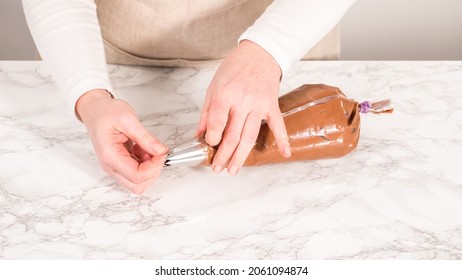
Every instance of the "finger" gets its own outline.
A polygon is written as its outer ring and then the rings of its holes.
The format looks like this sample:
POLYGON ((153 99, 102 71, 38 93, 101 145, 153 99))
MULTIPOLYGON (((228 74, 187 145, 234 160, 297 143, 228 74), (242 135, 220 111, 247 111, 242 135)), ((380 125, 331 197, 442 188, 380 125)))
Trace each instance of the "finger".
POLYGON ((113 171, 111 175, 123 186, 127 188, 132 192, 136 194, 140 194, 144 192, 149 186, 153 185, 157 178, 153 178, 140 184, 135 184, 126 179, 126 178, 116 171, 113 171))
POLYGON ((156 160, 157 158, 161 158, 165 160, 166 155, 155 157, 150 160, 139 163, 138 161, 132 158, 122 145, 119 145, 122 147, 116 147, 114 151, 111 151, 111 154, 104 159, 104 162, 115 170, 119 173, 129 181, 135 184, 140 184, 148 180, 153 177, 157 170, 163 166, 163 162, 159 164, 156 160))
POLYGON ((219 144, 222 138, 223 132, 225 128, 228 118, 230 108, 228 104, 222 100, 218 100, 211 103, 208 114, 207 118, 205 139, 208 144, 212 146, 215 146, 219 144))
POLYGON ((138 161, 140 159, 134 152, 134 145, 135 145, 133 141, 129 140, 124 143, 124 147, 126 148, 128 152, 131 156, 134 159, 138 161))
POLYGON ((127 179, 123 176, 111 166, 108 165, 103 163, 102 166, 105 171, 114 178, 118 181, 118 183, 131 191, 137 188, 137 185, 127 179))
POLYGON ((272 131, 278 147, 279 151, 284 157, 289 158, 291 155, 291 150, 284 121, 281 113, 279 109, 269 112, 267 120, 268 125, 272 131))
POLYGON ((128 118, 124 118, 121 122, 122 128, 119 130, 132 140, 143 149, 152 155, 160 155, 165 154, 168 150, 168 148, 155 138, 139 121, 139 120, 134 117, 130 117, 128 118))
POLYGON ((220 173, 230 160, 234 153, 241 139, 242 132, 248 113, 244 111, 237 109, 239 110, 233 110, 230 114, 229 120, 224 132, 223 137, 218 150, 213 160, 212 164, 213 172, 220 173))
POLYGON ((140 147, 139 145, 134 145, 133 148, 133 154, 142 162, 149 160, 152 158, 152 155, 151 155, 140 147))
POLYGON ((236 174, 243 165, 253 147, 254 147, 260 128, 262 119, 260 115, 254 112, 251 112, 246 119, 239 144, 229 164, 228 173, 232 176, 236 174))
POLYGON ((129 153, 133 153, 133 149, 134 145, 133 141, 129 140, 125 142, 124 145, 127 150, 129 153))

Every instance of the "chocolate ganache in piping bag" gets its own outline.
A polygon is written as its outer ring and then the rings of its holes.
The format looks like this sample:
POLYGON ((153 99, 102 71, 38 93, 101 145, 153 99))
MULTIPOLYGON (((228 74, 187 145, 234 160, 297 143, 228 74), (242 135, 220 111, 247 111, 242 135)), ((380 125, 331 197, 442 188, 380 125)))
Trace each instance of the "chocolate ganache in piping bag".
MULTIPOLYGON (((287 131, 292 155, 289 159, 284 157, 279 153, 276 141, 267 123, 262 122, 257 140, 246 161, 244 166, 253 166, 267 164, 340 157, 347 154, 356 148, 360 135, 360 113, 391 113, 393 109, 389 100, 372 103, 367 101, 360 103, 347 98, 339 88, 321 84, 314 85, 306 84, 284 95, 279 98, 279 105, 287 131)), ((211 164, 218 147, 211 147, 205 141, 204 137, 199 137, 190 140, 171 149, 164 166, 206 166, 211 164)))

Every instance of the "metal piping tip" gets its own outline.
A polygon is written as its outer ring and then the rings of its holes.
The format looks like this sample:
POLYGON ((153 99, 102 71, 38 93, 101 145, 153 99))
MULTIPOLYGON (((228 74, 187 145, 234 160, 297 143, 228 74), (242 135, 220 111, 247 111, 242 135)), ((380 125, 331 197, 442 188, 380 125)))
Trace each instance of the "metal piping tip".
POLYGON ((207 153, 208 145, 204 142, 202 138, 195 138, 188 141, 178 145, 172 148, 163 166, 196 166, 201 164, 207 157, 207 153))

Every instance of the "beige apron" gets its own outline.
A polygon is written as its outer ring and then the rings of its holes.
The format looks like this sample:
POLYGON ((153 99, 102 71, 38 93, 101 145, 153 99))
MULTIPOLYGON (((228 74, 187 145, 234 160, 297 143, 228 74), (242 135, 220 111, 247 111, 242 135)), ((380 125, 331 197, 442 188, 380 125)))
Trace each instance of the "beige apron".
MULTIPOLYGON (((261 15, 272 0, 95 0, 100 25, 104 41, 107 63, 119 64, 155 66, 183 66, 188 67, 218 61, 224 58, 229 51, 236 46, 239 36, 261 15)), ((303 59, 338 59, 340 51, 339 29, 336 27, 307 54, 303 59)))

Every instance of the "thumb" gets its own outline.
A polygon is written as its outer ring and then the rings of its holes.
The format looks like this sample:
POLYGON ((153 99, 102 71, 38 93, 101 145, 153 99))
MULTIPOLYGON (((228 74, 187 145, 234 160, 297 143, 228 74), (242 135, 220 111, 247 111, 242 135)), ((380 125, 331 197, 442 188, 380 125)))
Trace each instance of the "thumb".
POLYGON ((195 137, 201 136, 201 135, 205 134, 207 121, 208 113, 206 110, 203 110, 201 114, 199 125, 197 131, 196 129, 195 137))
POLYGON ((126 136, 132 140, 140 147, 147 152, 153 155, 162 155, 168 152, 168 148, 164 145, 147 130, 140 122, 136 117, 134 117, 125 122, 124 122, 123 126, 124 130, 122 131, 126 136))
POLYGON ((207 123, 208 113, 210 106, 210 98, 208 93, 207 95, 204 104, 201 114, 198 129, 196 130, 195 137, 197 137, 205 134, 207 123))

